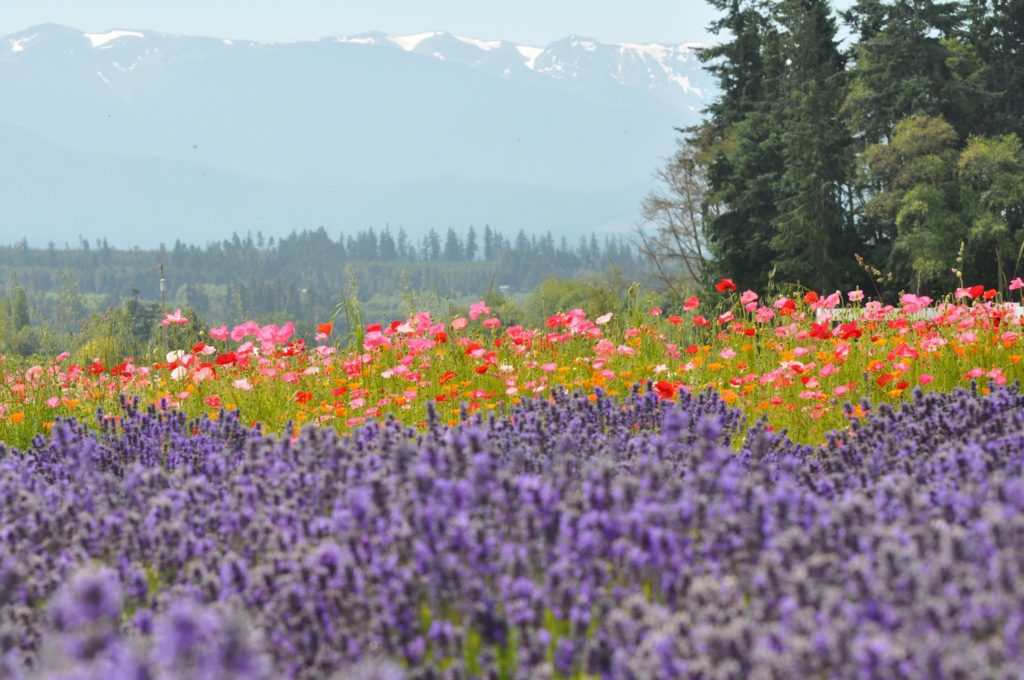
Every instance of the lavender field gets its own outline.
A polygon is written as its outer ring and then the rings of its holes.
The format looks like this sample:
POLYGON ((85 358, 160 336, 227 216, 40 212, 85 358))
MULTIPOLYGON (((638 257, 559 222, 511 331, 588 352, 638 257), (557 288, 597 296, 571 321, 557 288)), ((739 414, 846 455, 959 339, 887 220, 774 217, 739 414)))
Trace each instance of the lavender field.
POLYGON ((710 392, 669 401, 638 391, 621 403, 603 395, 524 403, 505 414, 445 426, 435 417, 424 433, 393 423, 367 425, 348 437, 317 427, 277 438, 244 428, 234 415, 190 421, 177 412, 128 405, 99 432, 63 420, 26 450, 0 449, 0 676, 60 678, 682 678, 1017 678, 1024 663, 1024 398, 1015 386, 991 391, 919 394, 898 412, 883 406, 822 447, 799 445, 759 425, 747 430, 740 414, 710 392))

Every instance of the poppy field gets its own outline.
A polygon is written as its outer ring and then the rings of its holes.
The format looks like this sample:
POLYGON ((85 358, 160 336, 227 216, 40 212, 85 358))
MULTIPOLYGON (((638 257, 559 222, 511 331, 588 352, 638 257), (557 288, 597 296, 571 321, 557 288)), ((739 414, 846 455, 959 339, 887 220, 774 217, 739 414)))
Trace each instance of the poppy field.
POLYGON ((858 402, 898 403, 916 388, 944 391, 977 383, 1003 385, 1023 377, 1024 334, 1020 305, 996 300, 994 290, 964 287, 943 301, 905 293, 896 306, 865 300, 862 292, 761 297, 754 291, 737 292, 731 281, 723 278, 713 301, 691 297, 672 309, 634 309, 628 315, 598 314, 592 318, 581 308, 552 314, 543 329, 507 325, 482 301, 470 306, 467 314, 439 321, 424 311, 406 319, 368 325, 343 342, 332 337, 333 323, 321 323, 314 338, 296 339, 293 324, 242 323, 230 328, 192 329, 180 310, 167 314, 162 324, 172 330, 192 332, 187 342, 152 364, 129 357, 116 364, 63 354, 30 366, 0 358, 0 440, 23 447, 63 416, 93 420, 98 409, 115 418, 122 395, 196 416, 238 410, 243 421, 273 433, 310 424, 329 425, 341 431, 393 415, 404 424, 422 427, 429 402, 449 425, 470 414, 502 411, 526 398, 549 398, 558 391, 593 393, 598 388, 614 398, 650 386, 663 398, 710 388, 753 421, 763 417, 798 441, 820 444, 828 430, 844 427, 865 413, 858 402))
MULTIPOLYGON (((308 342, 294 337, 294 327, 249 323, 211 329, 158 364, 79 362, 65 356, 31 366, 4 365, 0 460, 0 674, 15 677, 583 678, 1016 677, 1024 660, 1024 396, 1019 392, 1022 323, 1018 307, 981 288, 962 288, 941 302, 906 294, 893 306, 865 300, 860 292, 762 297, 721 280, 714 300, 687 299, 674 308, 590 316, 580 309, 554 314, 540 330, 507 325, 482 302, 442 322, 423 312, 393 323, 370 324, 342 345, 327 321, 308 342)), ((163 319, 169 330, 184 330, 191 322, 179 310, 163 319)))

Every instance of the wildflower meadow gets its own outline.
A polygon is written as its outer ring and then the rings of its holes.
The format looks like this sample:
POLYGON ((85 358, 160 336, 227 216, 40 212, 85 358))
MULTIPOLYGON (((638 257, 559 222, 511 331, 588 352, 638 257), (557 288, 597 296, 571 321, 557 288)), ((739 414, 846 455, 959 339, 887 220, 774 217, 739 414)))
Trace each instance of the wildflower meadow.
MULTIPOLYGON (((64 353, 32 366, 4 359, 0 427, 0 438, 15 446, 27 446, 36 434, 48 432, 58 418, 94 419, 98 409, 116 419, 122 395, 193 416, 219 417, 222 411, 239 411, 243 423, 261 425, 265 432, 295 431, 308 423, 331 426, 341 431, 391 416, 408 425, 423 427, 428 402, 451 425, 474 413, 502 412, 525 398, 550 399, 557 391, 593 393, 598 387, 613 398, 649 388, 668 400, 680 393, 714 389, 723 401, 740 409, 751 423, 763 417, 798 441, 820 444, 829 430, 847 427, 851 418, 865 415, 863 399, 875 404, 900 402, 915 388, 944 391, 977 383, 982 390, 1012 382, 1023 376, 1024 332, 1019 304, 997 300, 994 290, 966 286, 942 301, 906 293, 895 306, 866 300, 862 291, 804 294, 763 299, 754 291, 739 292, 728 278, 721 280, 715 300, 685 299, 674 309, 633 309, 622 315, 573 309, 548 316, 544 329, 508 326, 482 301, 470 306, 467 314, 439 320, 424 311, 405 319, 367 325, 348 339, 335 339, 331 322, 320 323, 314 338, 296 338, 293 323, 262 325, 253 321, 197 331, 155 364, 127 357, 115 364, 64 353)), ((169 330, 186 330, 191 322, 178 309, 161 322, 169 330)))
POLYGON ((1024 343, 1020 305, 980 286, 963 287, 941 300, 906 293, 889 305, 855 291, 763 296, 721 279, 713 295, 619 313, 574 309, 550 315, 542 329, 508 325, 482 301, 442 320, 427 313, 364 326, 342 339, 326 319, 311 338, 296 338, 293 323, 194 329, 181 309, 164 316, 167 335, 190 339, 156 363, 60 355, 37 363, 3 359, 0 428, 0 673, 12 677, 409 678, 1016 678, 1024 664, 1024 402, 1019 386, 1024 343))

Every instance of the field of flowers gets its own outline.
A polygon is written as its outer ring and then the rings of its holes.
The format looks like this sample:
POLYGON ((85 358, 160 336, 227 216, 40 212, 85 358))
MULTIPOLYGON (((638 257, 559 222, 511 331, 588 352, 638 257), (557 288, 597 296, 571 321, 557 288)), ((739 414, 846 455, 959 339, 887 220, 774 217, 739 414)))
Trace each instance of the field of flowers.
MULTIPOLYGON (((763 417, 798 441, 821 443, 827 431, 849 425, 846 402, 898 403, 914 388, 944 391, 973 383, 1002 385, 1024 377, 1024 337, 1020 306, 996 300, 995 291, 964 287, 942 302, 907 293, 896 306, 865 300, 861 291, 761 299, 753 290, 739 293, 728 279, 721 280, 717 300, 687 299, 676 309, 633 310, 625 319, 606 313, 592 319, 580 308, 552 315, 542 329, 507 326, 482 302, 472 305, 467 315, 440 321, 425 313, 387 323, 369 325, 346 343, 332 342, 333 323, 322 323, 314 340, 295 339, 293 325, 246 323, 194 332, 188 346, 177 347, 156 364, 128 358, 112 366, 84 356, 76 363, 68 353, 31 366, 0 358, 0 440, 23 447, 60 417, 93 418, 98 408, 116 415, 121 395, 138 396, 142 401, 216 418, 222 410, 239 410, 244 422, 275 432, 312 423, 344 430, 391 414, 407 425, 424 426, 425 405, 432 402, 444 421, 452 424, 468 413, 499 411, 528 397, 548 398, 557 390, 593 392, 598 387, 611 396, 623 396, 650 382, 659 395, 670 399, 680 392, 711 388, 753 420, 763 417)), ((179 310, 163 320, 172 330, 189 326, 179 310)), ((1024 289, 1018 278, 1010 289, 1024 289)))
MULTIPOLYGON (((0 456, 0 677, 419 678, 823 678, 1018 677, 1024 661, 1024 398, 1019 389, 1020 309, 979 288, 964 288, 942 303, 906 294, 895 307, 864 301, 860 293, 762 298, 721 281, 718 301, 589 318, 581 309, 553 315, 544 329, 507 328, 482 302, 441 323, 425 315, 367 328, 345 348, 333 343, 330 323, 307 345, 290 328, 250 323, 206 330, 203 340, 155 365, 126 360, 115 367, 57 357, 46 365, 4 366, 0 456)), ((169 328, 189 325, 178 311, 164 319, 169 328)))

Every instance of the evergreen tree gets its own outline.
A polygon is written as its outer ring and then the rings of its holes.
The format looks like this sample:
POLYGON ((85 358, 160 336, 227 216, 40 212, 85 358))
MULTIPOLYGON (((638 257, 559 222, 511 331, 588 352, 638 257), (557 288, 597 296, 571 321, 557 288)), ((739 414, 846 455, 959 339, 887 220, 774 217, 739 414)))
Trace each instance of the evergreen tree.
POLYGON ((378 244, 379 258, 383 261, 392 261, 398 258, 398 251, 396 243, 390 232, 390 228, 386 226, 379 237, 378 244))
POLYGON ((356 247, 353 256, 363 261, 372 261, 378 259, 379 253, 377 236, 374 229, 371 226, 369 229, 358 232, 356 240, 356 247))
POLYGON ((465 243, 465 259, 469 261, 473 261, 476 259, 478 252, 478 246, 476 232, 473 226, 471 225, 468 230, 465 243))
POLYGON ((447 231, 443 250, 442 259, 448 262, 456 262, 463 260, 463 247, 460 239, 453 228, 449 227, 447 231))
POLYGON ((956 36, 965 18, 958 2, 935 2, 931 0, 860 0, 844 14, 848 24, 861 35, 854 48, 856 59, 851 86, 845 104, 853 129, 860 132, 866 145, 890 139, 897 123, 905 117, 917 115, 942 116, 962 134, 966 134, 984 97, 969 74, 956 75, 952 67, 956 50, 956 36))
POLYGON ((421 258, 426 261, 435 262, 439 260, 441 255, 441 240, 439 235, 435 229, 431 228, 423 239, 421 250, 421 258))
POLYGON ((11 306, 11 322, 13 331, 18 332, 30 325, 30 312, 28 299, 25 290, 22 286, 15 284, 11 306))
POLYGON ((773 221, 774 233, 770 242, 776 258, 777 277, 785 281, 799 281, 818 290, 836 286, 848 280, 853 254, 844 233, 845 216, 840 195, 852 175, 851 140, 839 111, 844 89, 844 59, 837 48, 836 28, 827 0, 782 0, 778 6, 778 20, 782 30, 780 38, 785 68, 779 83, 776 118, 779 122, 781 159, 784 169, 776 190, 777 215, 773 221))
POLYGON ((404 227, 400 226, 398 232, 396 243, 396 252, 398 259, 405 261, 411 261, 415 259, 415 253, 404 227))
POLYGON ((985 89, 992 94, 980 119, 978 132, 991 135, 1012 133, 1024 139, 1024 55, 1024 0, 968 0, 965 12, 967 19, 966 38, 984 67, 985 89))
POLYGON ((773 244, 773 222, 777 215, 777 184, 783 170, 781 142, 772 94, 778 86, 782 69, 777 31, 757 0, 709 0, 711 5, 726 13, 708 28, 713 34, 729 33, 732 39, 701 51, 700 58, 719 82, 720 96, 706 110, 709 115, 704 125, 691 130, 692 138, 705 165, 711 200, 720 206, 720 211, 707 219, 707 232, 717 275, 731 277, 744 287, 764 289, 777 254, 773 244))
POLYGON ((484 248, 483 255, 485 260, 490 261, 494 260, 497 256, 498 252, 498 245, 496 242, 495 234, 488 225, 485 225, 484 232, 484 248))

